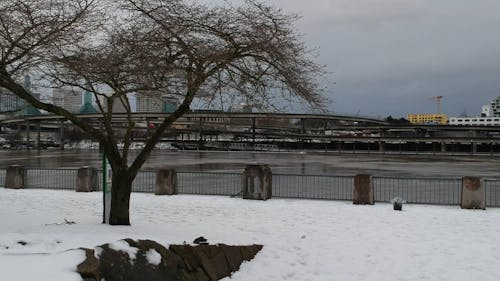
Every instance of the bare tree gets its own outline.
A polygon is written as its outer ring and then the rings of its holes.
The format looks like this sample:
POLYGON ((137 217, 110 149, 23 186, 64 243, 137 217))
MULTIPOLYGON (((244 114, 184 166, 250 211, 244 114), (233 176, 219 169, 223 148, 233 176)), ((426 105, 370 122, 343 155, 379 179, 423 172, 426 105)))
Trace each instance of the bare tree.
MULTIPOLYGON (((101 10, 91 1, 71 1, 70 8, 54 11, 51 5, 58 1, 15 1, 7 0, 7 4, 0 4, 0 46, 2 50, 0 64, 0 85, 35 106, 66 118, 99 141, 104 148, 113 171, 112 196, 110 224, 129 225, 129 205, 132 182, 164 132, 175 121, 189 110, 193 100, 198 99, 212 102, 216 100, 223 104, 228 101, 244 100, 272 109, 280 99, 293 98, 298 99, 317 107, 322 105, 323 99, 317 83, 317 77, 323 74, 323 69, 314 62, 293 26, 296 16, 284 14, 278 9, 253 1, 247 1, 239 7, 227 3, 222 6, 206 6, 193 2, 178 0, 126 0, 118 1, 119 16, 96 23, 94 14, 101 10), (95 94, 101 116, 100 124, 89 123, 59 107, 35 100, 17 81, 18 73, 34 68, 45 74, 55 85, 76 87, 95 94), (145 146, 134 159, 129 162, 129 150, 131 139, 137 126, 133 117, 128 96, 132 94, 166 95, 182 100, 176 111, 166 116, 146 141, 145 146), (126 110, 125 132, 119 136, 114 121, 113 105, 118 103, 126 110), (11 39, 11 35, 30 28, 42 39, 20 44, 18 38, 11 39), (48 15, 46 28, 37 29, 38 21, 31 21, 30 14, 48 15), (24 21, 12 21, 12 11, 21 15, 24 21), (87 30, 82 28, 89 25, 93 36, 88 37, 87 30), (68 24, 59 26, 63 17, 68 24), (118 148, 119 142, 123 143, 123 149, 118 148)), ((60 5, 67 5, 65 1, 60 0, 60 5)))

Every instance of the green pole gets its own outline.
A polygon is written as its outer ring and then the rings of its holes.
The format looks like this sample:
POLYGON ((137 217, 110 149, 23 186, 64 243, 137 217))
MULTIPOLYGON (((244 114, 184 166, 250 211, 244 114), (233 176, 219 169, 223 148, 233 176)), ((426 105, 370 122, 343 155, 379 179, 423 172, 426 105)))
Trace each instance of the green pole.
POLYGON ((106 222, 106 198, 107 182, 107 166, 106 155, 104 145, 102 148, 102 176, 103 204, 103 219, 102 223, 105 224, 106 222))

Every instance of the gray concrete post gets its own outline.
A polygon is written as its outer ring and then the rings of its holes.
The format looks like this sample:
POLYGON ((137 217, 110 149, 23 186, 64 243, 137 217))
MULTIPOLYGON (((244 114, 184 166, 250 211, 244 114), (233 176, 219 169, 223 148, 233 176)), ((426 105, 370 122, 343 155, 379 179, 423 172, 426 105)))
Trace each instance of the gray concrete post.
POLYGON ((272 196, 272 174, 271 170, 268 165, 251 164, 246 166, 244 170, 242 175, 243 191, 243 199, 266 200, 270 199, 272 196))
POLYGON ((373 183, 371 175, 359 174, 360 175, 355 175, 354 179, 353 198, 353 204, 365 204, 374 205, 374 196, 373 183))
POLYGON ((384 141, 380 141, 378 142, 379 148, 379 152, 381 153, 385 153, 386 147, 386 142, 384 141))
POLYGON ((441 142, 441 152, 446 152, 446 143, 445 142, 441 142))
POLYGON ((177 177, 176 170, 171 168, 162 168, 157 171, 156 176, 155 195, 173 195, 178 194, 177 183, 177 177))
POLYGON ((472 148, 471 150, 472 154, 477 154, 477 143, 475 142, 471 142, 471 148, 472 148))
POLYGON ((461 208, 466 209, 486 209, 486 194, 485 189, 480 178, 476 177, 463 177, 462 180, 461 206, 461 208))
POLYGON ((98 189, 98 180, 99 182, 98 176, 97 169, 92 167, 85 166, 78 169, 76 181, 76 192, 88 192, 97 191, 98 189))
POLYGON ((25 178, 25 171, 24 167, 18 165, 14 165, 9 167, 8 166, 6 173, 5 183, 4 187, 6 188, 15 189, 20 189, 24 188, 25 178))

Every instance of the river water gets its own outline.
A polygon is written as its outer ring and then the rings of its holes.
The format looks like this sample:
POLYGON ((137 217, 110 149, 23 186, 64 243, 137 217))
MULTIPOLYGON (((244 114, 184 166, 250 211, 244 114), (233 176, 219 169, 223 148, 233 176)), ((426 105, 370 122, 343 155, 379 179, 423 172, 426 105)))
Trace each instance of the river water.
MULTIPOLYGON (((405 177, 456 177, 469 176, 492 177, 500 178, 500 156, 449 156, 356 154, 332 152, 245 152, 177 151, 155 150, 149 160, 145 163, 144 168, 152 169, 164 166, 173 166, 179 171, 226 171, 230 172, 241 171, 246 164, 255 163, 269 164, 274 174, 342 175, 369 174, 374 176, 405 177)), ((0 150, 0 170, 12 165, 21 165, 34 168, 77 168, 83 166, 101 167, 101 156, 97 150, 68 150, 64 151, 54 150, 32 151, 10 150, 0 150)), ((133 152, 131 158, 135 156, 133 152)))

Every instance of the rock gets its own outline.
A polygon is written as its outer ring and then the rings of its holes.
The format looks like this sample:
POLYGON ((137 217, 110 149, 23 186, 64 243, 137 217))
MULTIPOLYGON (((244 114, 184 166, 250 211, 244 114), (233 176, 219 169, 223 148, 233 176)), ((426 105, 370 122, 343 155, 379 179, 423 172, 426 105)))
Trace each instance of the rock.
POLYGON ((77 266, 77 272, 79 272, 82 278, 86 281, 99 281, 101 280, 100 275, 99 265, 99 261, 95 256, 94 254, 95 250, 91 249, 86 249, 82 248, 86 255, 86 259, 82 263, 77 266))
POLYGON ((103 279, 107 281, 119 281, 123 280, 132 281, 138 280, 159 281, 215 281, 230 276, 233 272, 237 271, 244 260, 251 260, 262 249, 261 245, 242 246, 214 245, 170 245, 169 249, 151 240, 138 240, 124 239, 128 245, 137 249, 135 259, 131 260, 129 254, 124 251, 118 251, 111 249, 109 244, 98 246, 102 249, 98 258, 95 257, 93 249, 83 249, 86 253, 86 260, 78 265, 77 269, 84 281, 99 281, 103 279), (161 257, 161 261, 158 265, 148 262, 147 253, 152 250, 156 251, 161 257))
POLYGON ((243 257, 240 251, 237 247, 233 247, 222 244, 218 245, 222 250, 225 256, 232 271, 234 272, 238 270, 240 266, 243 261, 243 257))
POLYGON ((240 246, 239 248, 243 258, 245 261, 249 261, 253 259, 255 256, 263 247, 262 245, 253 245, 249 246, 240 246))

